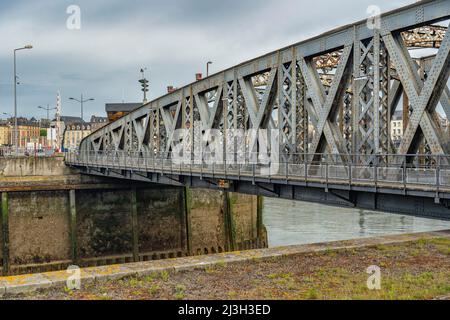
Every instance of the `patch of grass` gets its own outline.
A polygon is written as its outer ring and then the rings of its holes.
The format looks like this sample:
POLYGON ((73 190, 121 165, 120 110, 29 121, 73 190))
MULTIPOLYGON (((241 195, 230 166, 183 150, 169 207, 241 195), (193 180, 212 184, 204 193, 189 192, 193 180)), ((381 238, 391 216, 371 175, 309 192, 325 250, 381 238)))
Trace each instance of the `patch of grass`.
POLYGON ((450 247, 437 247, 436 249, 441 253, 445 255, 450 255, 450 247))
POLYGON ((376 245, 375 248, 376 250, 381 251, 390 251, 393 249, 389 246, 380 244, 381 245, 376 245))
POLYGON ((360 253, 360 251, 355 248, 349 248, 351 249, 346 249, 343 251, 351 255, 356 255, 360 253))
POLYGON ((164 270, 164 272, 163 270, 160 274, 161 279, 165 282, 167 282, 169 279, 169 272, 164 270))
POLYGON ((152 296, 153 295, 157 294, 160 290, 161 289, 159 285, 158 284, 154 284, 150 287, 149 292, 152 296))
POLYGON ((175 288, 175 292, 174 296, 176 298, 174 299, 181 300, 185 298, 185 293, 186 287, 183 285, 178 284, 175 288))
POLYGON ((135 290, 131 292, 132 297, 133 296, 137 296, 135 297, 141 296, 143 292, 140 290, 135 290))
POLYGON ((450 255, 450 239, 444 238, 435 238, 437 239, 433 239, 427 240, 428 243, 434 247, 438 251, 442 254, 445 255, 450 255))
POLYGON ((283 273, 279 274, 269 274, 267 277, 270 279, 290 279, 292 278, 292 274, 290 273, 283 273))
POLYGON ((330 248, 326 248, 324 252, 322 253, 327 256, 334 257, 338 254, 337 250, 332 249, 330 248))
POLYGON ((421 255, 422 251, 423 250, 419 249, 415 248, 417 249, 411 249, 410 254, 413 257, 419 257, 421 255))
POLYGON ((267 275, 267 278, 271 279, 275 283, 279 286, 280 286, 288 290, 296 290, 298 286, 298 285, 295 279, 291 273, 281 273, 277 274, 271 274, 267 275))
POLYGON ((425 239, 420 239, 416 241, 416 243, 420 248, 421 246, 421 248, 426 246, 429 242, 429 240, 425 239))
POLYGON ((403 280, 408 284, 421 286, 426 285, 431 282, 434 278, 434 274, 430 272, 425 272, 418 275, 413 275, 409 273, 408 273, 403 276, 403 280))
POLYGON ((74 293, 72 289, 71 289, 66 286, 64 288, 64 292, 69 295, 73 295, 73 293, 74 293))
POLYGON ((437 238, 433 239, 425 240, 429 243, 436 245, 443 245, 450 246, 450 239, 448 238, 437 238))
POLYGON ((327 273, 325 268, 323 267, 318 267, 313 270, 315 276, 320 277, 324 277, 326 274, 327 273))
POLYGON ((132 287, 136 287, 141 285, 142 283, 143 282, 138 279, 134 277, 128 280, 128 285, 132 287))
POLYGON ((314 288, 310 288, 306 293, 306 299, 310 300, 314 300, 318 299, 318 295, 319 297, 317 290, 314 288))
POLYGON ((144 281, 147 282, 152 282, 154 281, 156 277, 155 278, 154 274, 150 274, 152 275, 148 275, 143 278, 144 281))
POLYGON ((207 274, 211 274, 216 272, 216 269, 214 265, 208 265, 210 266, 206 266, 205 269, 204 269, 207 274))

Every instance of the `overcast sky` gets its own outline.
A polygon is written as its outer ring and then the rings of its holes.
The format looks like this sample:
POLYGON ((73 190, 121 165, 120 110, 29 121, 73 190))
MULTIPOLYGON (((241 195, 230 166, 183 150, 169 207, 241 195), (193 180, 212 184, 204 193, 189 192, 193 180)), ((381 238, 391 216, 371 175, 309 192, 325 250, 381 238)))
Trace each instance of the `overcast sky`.
POLYGON ((79 97, 80 93, 96 99, 85 106, 85 121, 93 114, 105 115, 104 104, 110 102, 137 102, 143 100, 138 81, 140 67, 147 67, 150 80, 150 98, 155 98, 165 93, 167 85, 182 86, 191 82, 197 72, 205 72, 207 60, 213 61, 212 72, 216 72, 244 61, 332 29, 367 17, 366 9, 370 5, 378 5, 384 12, 415 2, 414 0, 323 0, 319 1, 303 0, 141 0, 81 0, 76 2, 61 0, 20 1, 0 0, 0 112, 13 113, 13 49, 31 43, 35 48, 18 52, 18 103, 20 116, 45 117, 45 111, 37 109, 37 106, 55 105, 56 92, 61 90, 63 115, 79 115, 79 105, 68 100, 69 96, 79 97), (76 4, 81 8, 81 30, 68 30, 66 23, 70 15, 66 13, 68 6, 76 4))

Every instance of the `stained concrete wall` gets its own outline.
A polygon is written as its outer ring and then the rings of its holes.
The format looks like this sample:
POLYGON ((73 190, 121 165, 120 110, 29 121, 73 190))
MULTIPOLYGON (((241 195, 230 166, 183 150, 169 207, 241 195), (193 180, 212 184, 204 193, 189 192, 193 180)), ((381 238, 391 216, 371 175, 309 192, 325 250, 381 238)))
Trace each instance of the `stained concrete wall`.
POLYGON ((77 231, 78 253, 80 258, 89 258, 130 253, 132 252, 132 236, 130 206, 130 190, 109 190, 92 192, 92 190, 78 190, 76 194, 77 226, 77 231))
MULTIPOLYGON (((74 263, 82 266, 165 258, 193 254, 202 254, 254 247, 260 245, 256 224, 258 211, 256 197, 209 190, 194 189, 139 183, 124 180, 104 179, 80 175, 64 167, 62 158, 0 159, 0 166, 4 175, 0 177, 0 192, 8 198, 7 223, 9 250, 3 252, 4 238, 0 227, 0 257, 8 262, 2 272, 20 273, 60 269, 74 263), (75 190, 75 205, 71 211, 71 189, 75 190), (132 206, 132 192, 135 192, 136 206, 132 206), (71 218, 75 217, 73 226, 71 218)), ((4 220, 0 218, 0 226, 4 220)))
POLYGON ((33 176, 57 176, 78 174, 76 171, 66 166, 64 162, 64 159, 61 155, 56 157, 29 157, 7 158, 0 158, 0 177, 20 177, 24 176, 28 177, 33 176))
MULTIPOLYGON (((133 237, 131 207, 131 189, 124 190, 96 191, 79 190, 76 195, 78 252, 81 259, 95 258, 127 254, 131 255, 133 251, 133 237)), ((151 255, 156 252, 185 252, 185 222, 183 189, 170 187, 152 187, 144 189, 137 189, 137 220, 139 253, 151 255)))
POLYGON ((23 192, 9 193, 9 213, 10 263, 13 265, 45 263, 70 259, 69 228, 69 217, 68 213, 69 201, 68 193, 63 191, 42 191, 38 192, 23 192))
POLYGON ((257 224, 258 214, 258 197, 254 196, 236 193, 230 193, 229 197, 230 209, 232 216, 233 232, 235 232, 236 242, 236 249, 250 249, 255 247, 258 245, 254 242, 258 237, 258 228, 257 224))
POLYGON ((157 251, 185 251, 187 246, 186 239, 186 220, 183 188, 160 187, 156 187, 151 189, 137 189, 137 214, 139 246, 139 252, 146 253, 157 251))
POLYGON ((266 246, 266 240, 265 230, 259 231, 257 223, 258 215, 263 213, 258 210, 258 197, 256 196, 233 193, 222 191, 215 191, 199 189, 188 189, 187 195, 188 203, 190 226, 192 238, 191 243, 193 254, 200 254, 220 252, 241 249, 248 249, 266 246))
POLYGON ((230 249, 228 242, 225 215, 224 192, 198 189, 187 189, 187 204, 189 212, 191 243, 192 254, 201 254, 226 251, 230 249))

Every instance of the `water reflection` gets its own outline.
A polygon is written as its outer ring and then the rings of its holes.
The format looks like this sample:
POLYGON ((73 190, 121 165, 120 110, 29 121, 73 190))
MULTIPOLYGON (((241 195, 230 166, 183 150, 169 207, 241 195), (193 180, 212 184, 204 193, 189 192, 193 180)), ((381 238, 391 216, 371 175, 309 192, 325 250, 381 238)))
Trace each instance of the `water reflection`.
POLYGON ((450 229, 450 221, 441 221, 387 213, 347 208, 332 207, 319 204, 268 198, 264 199, 264 223, 267 229, 270 247, 288 245, 322 242, 392 234, 432 231, 437 230, 450 229))

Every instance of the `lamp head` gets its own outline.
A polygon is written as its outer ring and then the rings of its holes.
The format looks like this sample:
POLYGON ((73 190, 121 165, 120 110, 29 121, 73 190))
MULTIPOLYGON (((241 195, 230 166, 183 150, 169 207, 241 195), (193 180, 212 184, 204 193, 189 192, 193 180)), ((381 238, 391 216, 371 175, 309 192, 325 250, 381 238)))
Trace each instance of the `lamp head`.
POLYGON ((26 49, 32 49, 33 47, 33 46, 29 44, 24 47, 26 49))

